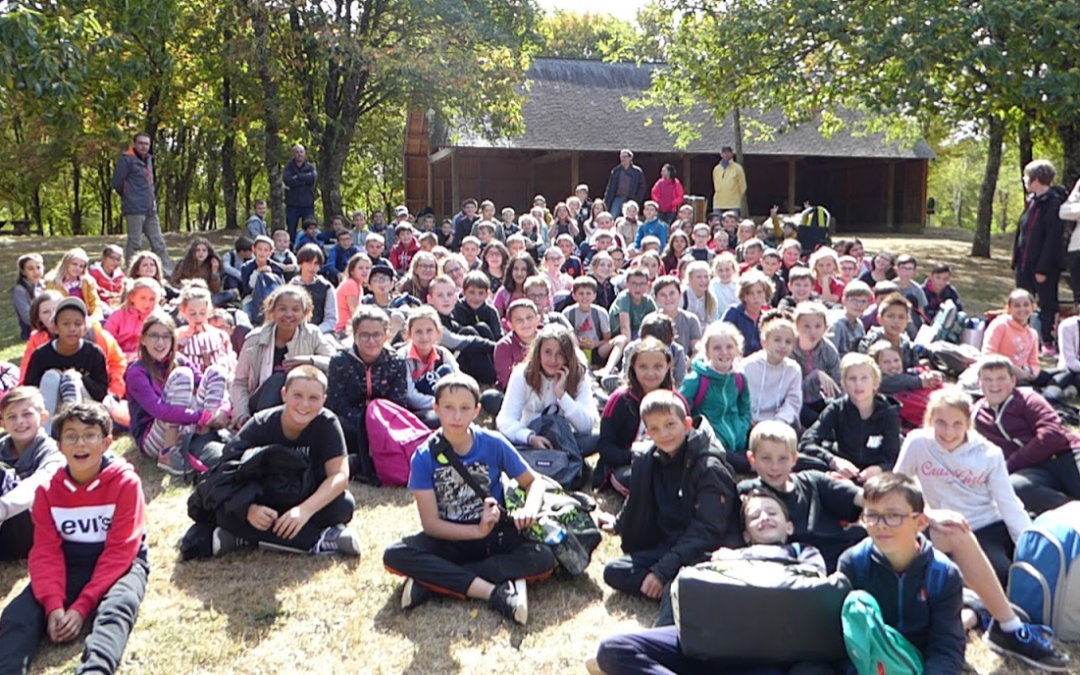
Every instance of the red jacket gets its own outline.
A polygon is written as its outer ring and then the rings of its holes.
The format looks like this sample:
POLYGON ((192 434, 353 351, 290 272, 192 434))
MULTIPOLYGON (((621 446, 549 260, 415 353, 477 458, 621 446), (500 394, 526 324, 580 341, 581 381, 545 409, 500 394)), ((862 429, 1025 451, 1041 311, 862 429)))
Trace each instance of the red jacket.
POLYGON ((394 270, 400 273, 407 272, 413 256, 421 249, 415 237, 411 242, 408 248, 404 247, 400 241, 392 247, 389 253, 389 261, 394 270))
POLYGON ((652 200, 658 203, 660 212, 677 212, 679 208, 683 203, 684 197, 684 189, 678 178, 667 180, 661 178, 652 186, 651 196, 652 200))
POLYGON ((131 567, 137 556, 146 557, 144 499, 141 482, 133 467, 122 459, 107 457, 100 474, 84 486, 76 483, 65 468, 56 473, 50 483, 39 488, 33 505, 32 518, 35 528, 34 543, 28 558, 33 594, 48 616, 53 610, 65 608, 67 569, 71 567, 91 567, 94 571, 89 581, 69 608, 76 610, 84 620, 96 609, 103 596, 131 567))
POLYGON ((996 411, 982 399, 976 404, 973 415, 976 430, 988 440, 1000 447, 1004 454, 1007 468, 1010 473, 1045 462, 1058 454, 1080 449, 1080 436, 1064 427, 1055 411, 1042 395, 1025 388, 1016 390, 996 411))

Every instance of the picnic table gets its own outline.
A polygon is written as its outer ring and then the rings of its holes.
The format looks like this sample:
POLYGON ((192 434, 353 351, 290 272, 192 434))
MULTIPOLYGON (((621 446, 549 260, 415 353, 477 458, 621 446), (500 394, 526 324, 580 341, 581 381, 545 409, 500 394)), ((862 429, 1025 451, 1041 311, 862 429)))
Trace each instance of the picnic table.
POLYGON ((27 236, 31 234, 35 234, 39 236, 43 236, 43 229, 40 225, 35 227, 32 220, 28 219, 14 219, 8 220, 0 219, 0 235, 10 234, 16 236, 27 236))

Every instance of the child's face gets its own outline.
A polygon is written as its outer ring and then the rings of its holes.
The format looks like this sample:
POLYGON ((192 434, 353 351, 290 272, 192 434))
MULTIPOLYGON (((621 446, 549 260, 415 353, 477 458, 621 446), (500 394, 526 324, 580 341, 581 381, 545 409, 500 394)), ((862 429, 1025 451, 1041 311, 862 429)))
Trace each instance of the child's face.
POLYGON ((615 250, 610 252, 611 257, 614 269, 621 269, 625 263, 625 253, 620 250, 615 250))
POLYGON ((181 310, 187 324, 192 328, 198 330, 205 324, 208 318, 210 311, 209 303, 201 299, 192 299, 183 304, 181 310))
POLYGON ((289 239, 288 232, 280 230, 274 233, 273 238, 275 245, 275 249, 280 252, 289 249, 289 239))
POLYGON ((317 240, 318 228, 318 224, 313 224, 303 228, 305 233, 309 239, 313 240, 317 240))
POLYGON ((43 265, 36 260, 30 259, 24 264, 23 273, 26 278, 30 283, 35 284, 43 277, 43 265))
POLYGON ((909 321, 909 313, 906 307, 902 305, 892 305, 885 310, 879 317, 879 322, 885 333, 891 339, 895 339, 905 330, 909 321))
POLYGON ((903 373, 903 364, 901 355, 895 351, 890 349, 880 352, 877 356, 877 363, 883 375, 888 376, 898 375, 903 373))
POLYGON ((554 251, 550 251, 546 254, 544 259, 545 267, 549 274, 553 274, 560 271, 564 259, 560 251, 556 250, 554 251))
POLYGON ((704 228, 697 228, 693 231, 692 238, 695 245, 699 248, 707 246, 709 239, 709 231, 704 228))
POLYGON ((690 207, 680 207, 678 211, 678 219, 684 222, 688 221, 693 219, 693 209, 690 207))
POLYGON ((368 240, 365 245, 365 250, 369 257, 373 259, 373 260, 381 257, 385 248, 385 244, 376 240, 368 240))
POLYGON ((32 400, 24 400, 9 406, 2 415, 2 421, 3 427, 11 437, 16 447, 26 447, 36 436, 43 420, 48 414, 39 409, 36 402, 32 400))
POLYGON ((65 456, 69 473, 77 483, 84 484, 96 476, 100 471, 102 458, 112 441, 111 436, 104 436, 98 426, 84 423, 76 419, 70 419, 64 423, 59 435, 59 446, 61 453, 65 456))
POLYGON ((759 282, 749 287, 743 295, 743 301, 744 305, 751 313, 755 313, 761 309, 765 304, 767 300, 766 295, 766 290, 759 282))
POLYGON ((70 348, 74 348, 82 338, 85 332, 86 324, 85 316, 80 312, 75 310, 67 309, 55 317, 55 324, 58 338, 60 343, 70 348))
POLYGON ((850 261, 844 261, 840 263, 840 268, 841 276, 844 281, 849 281, 855 277, 857 270, 857 263, 850 261))
POLYGON ((452 223, 445 222, 441 224, 441 230, 444 235, 451 235, 453 231, 453 227, 452 223))
POLYGON ((783 544, 794 532, 794 526, 786 517, 780 505, 773 499, 758 497, 750 497, 744 506, 745 522, 744 539, 749 544, 783 544))
POLYGON ((57 301, 49 299, 42 302, 38 307, 38 312, 37 316, 40 323, 47 329, 54 332, 55 331, 54 316, 57 301))
POLYGON ((439 395, 434 404, 434 410, 445 433, 449 433, 453 436, 460 436, 468 432, 468 427, 478 415, 480 408, 479 404, 470 391, 463 387, 454 387, 443 390, 439 395))
POLYGON ((469 306, 474 309, 478 309, 485 304, 488 294, 488 290, 477 286, 469 286, 463 290, 463 296, 469 306))
POLYGON ((792 331, 786 327, 773 329, 765 339, 764 348, 770 362, 774 364, 780 363, 784 359, 790 356, 793 350, 796 338, 792 331))
POLYGON ((386 275, 382 273, 369 277, 368 286, 373 292, 379 295, 385 295, 389 292, 392 282, 392 280, 386 275))
POLYGON ((905 284, 911 281, 916 272, 916 267, 914 263, 906 262, 905 263, 896 267, 898 279, 905 284))
POLYGON ((797 455, 782 442, 771 440, 760 440, 749 455, 751 466, 764 483, 776 489, 784 491, 796 459, 797 455))
POLYGON ((707 358, 709 359, 710 367, 719 372, 730 372, 734 365, 735 360, 739 355, 739 350, 735 341, 726 335, 720 335, 710 340, 707 350, 707 358))
POLYGON ((647 291, 648 285, 648 279, 644 276, 634 276, 627 279, 626 285, 630 295, 633 300, 638 301, 644 296, 647 291))
POLYGON ((362 359, 368 362, 372 362, 380 356, 388 336, 387 329, 380 321, 368 319, 359 322, 354 333, 354 342, 357 352, 362 359))
POLYGON ((780 257, 772 256, 763 256, 760 262, 761 267, 766 276, 773 277, 778 271, 781 265, 780 257))
POLYGON ((533 286, 525 291, 526 298, 532 301, 541 312, 548 311, 550 304, 550 293, 546 285, 538 284, 533 286))
POLYGON ((466 217, 471 218, 476 214, 477 210, 477 205, 469 203, 471 204, 466 204, 463 208, 463 213, 466 217))
POLYGON ((539 317, 537 313, 529 308, 518 308, 511 315, 509 321, 513 332, 522 340, 527 342, 532 340, 535 336, 537 332, 539 324, 539 317))
POLYGON ((417 319, 411 325, 408 335, 409 339, 421 354, 428 354, 441 337, 439 328, 431 319, 417 319))
POLYGON ((408 247, 412 243, 413 239, 413 233, 410 229, 406 229, 397 234, 398 240, 404 247, 408 247))
POLYGON ((146 330, 140 339, 140 343, 147 351, 151 358, 155 361, 162 361, 166 359, 173 347, 174 341, 174 335, 167 327, 161 324, 155 324, 146 330))
POLYGON ((84 273, 87 267, 87 263, 85 261, 78 259, 73 259, 69 261, 66 270, 66 276, 70 279, 75 279, 81 277, 84 273))
POLYGON ((311 277, 318 273, 320 266, 318 259, 312 258, 300 263, 299 266, 301 274, 307 277, 311 277))
POLYGON ((345 231, 343 231, 338 234, 337 241, 339 247, 343 249, 350 249, 353 245, 353 238, 352 234, 345 231))
POLYGON ((296 328, 303 320, 306 312, 302 301, 294 296, 290 295, 282 295, 276 299, 271 309, 272 318, 276 325, 280 328, 287 334, 296 328))
POLYGON ((253 249, 256 260, 262 263, 268 260, 272 252, 272 247, 265 242, 259 242, 254 245, 253 249))
POLYGON ((445 283, 438 283, 429 287, 428 297, 428 301, 440 314, 447 315, 451 313, 457 300, 457 289, 453 284, 445 283))
POLYGON ((649 351, 635 355, 633 367, 636 379, 646 393, 660 389, 670 368, 668 360, 664 354, 649 351))
POLYGON ((152 290, 141 288, 134 291, 130 294, 130 304, 140 315, 148 315, 157 305, 157 295, 152 290))
POLYGON ((557 243, 559 250, 563 253, 564 259, 568 259, 571 255, 573 250, 573 244, 565 239, 557 243))
POLYGON ((660 264, 658 259, 654 256, 650 256, 641 260, 641 266, 645 268, 649 273, 649 278, 655 279, 658 274, 660 264))
POLYGON ((658 212, 656 208, 650 204, 645 205, 643 210, 644 216, 646 220, 651 220, 656 218, 658 212))
POLYGON ((710 276, 708 272, 702 269, 700 269, 690 273, 689 278, 689 284, 696 294, 700 295, 706 292, 709 286, 710 276))
POLYGON ((481 242, 485 246, 491 242, 494 236, 494 232, 486 227, 478 230, 477 235, 481 242))
POLYGON ((598 237, 595 241, 595 246, 598 252, 602 251, 606 251, 611 248, 613 242, 611 238, 606 236, 604 237, 598 237))
MULTIPOLYGON (((121 264, 122 260, 122 256, 112 253, 104 254, 101 261, 102 270, 111 275, 121 264)), ((205 255, 200 260, 196 255, 196 259, 200 261, 205 260, 205 255)), ((205 246, 201 248, 205 250, 205 246)))
POLYGON ((813 289, 813 283, 811 280, 804 278, 792 280, 789 284, 789 288, 793 297, 797 300, 805 300, 811 296, 813 289))
POLYGON ((635 219, 638 215, 639 212, 637 206, 629 205, 624 208, 625 217, 632 219, 635 219))
POLYGON ((1012 395, 1016 387, 1016 380, 1011 370, 1007 368, 985 368, 979 375, 979 383, 984 395, 985 401, 991 406, 995 407, 1001 404, 1012 395))
POLYGON ((758 247, 754 246, 746 249, 744 253, 744 262, 750 267, 756 266, 761 259, 763 251, 758 247))
POLYGON ((606 230, 610 229, 613 225, 613 218, 606 216, 596 217, 595 221, 597 228, 602 230, 606 230))
POLYGON ((671 242, 671 248, 673 253, 678 256, 688 248, 688 242, 681 236, 679 237, 672 237, 671 242))
POLYGON ((848 255, 852 256, 858 260, 862 259, 864 255, 864 248, 862 244, 856 242, 849 248, 848 255))
POLYGON ((931 274, 931 287, 935 292, 939 293, 948 286, 951 281, 951 273, 947 272, 937 273, 931 274))
POLYGON ((684 417, 665 411, 660 411, 643 417, 644 427, 649 436, 658 449, 670 456, 677 454, 684 442, 692 426, 692 418, 684 417))
POLYGON ((470 264, 478 257, 480 250, 476 244, 472 242, 467 242, 462 245, 460 251, 470 264))
POLYGON ((366 225, 366 217, 362 213, 358 213, 353 216, 352 221, 353 227, 358 230, 363 230, 366 225))
POLYGON ((525 247, 523 243, 519 241, 512 241, 507 244, 508 251, 511 257, 511 258, 515 257, 525 249, 525 247))
POLYGON ((845 393, 857 404, 871 400, 876 393, 877 387, 871 366, 866 365, 848 367, 842 379, 845 393))
POLYGON ((284 406, 283 418, 287 418, 291 426, 295 428, 305 428, 321 411, 325 402, 326 394, 324 387, 317 381, 306 379, 297 379, 282 389, 282 394, 284 406))
POLYGON ((511 277, 519 287, 528 277, 528 264, 523 260, 514 260, 511 264, 511 277))
POLYGON ((681 301, 681 292, 676 284, 669 284, 657 291, 654 296, 657 303, 664 312, 670 314, 676 311, 681 301))
POLYGON ((856 317, 861 316, 870 302, 871 298, 863 295, 851 295, 842 298, 842 304, 849 315, 856 317))
POLYGON ((204 245, 199 245, 195 246, 194 253, 194 258, 196 262, 201 263, 205 262, 207 260, 209 253, 208 248, 204 245))
POLYGON ((603 259, 592 262, 591 269, 595 277, 603 281, 609 279, 612 274, 613 262, 608 259, 603 259))
POLYGON ((966 439, 966 434, 970 426, 970 419, 960 410, 954 407, 942 405, 936 408, 931 418, 931 423, 934 429, 935 439, 946 451, 953 451, 962 445, 966 439))
POLYGON ((591 288, 585 287, 581 287, 573 292, 573 298, 582 308, 589 308, 595 300, 596 293, 591 288))
POLYGON ((1030 318, 1033 313, 1033 304, 1030 297, 1022 296, 1012 300, 1009 304, 1008 309, 1013 320, 1022 325, 1027 325, 1030 318))
POLYGON ((911 552, 917 544, 917 536, 928 524, 927 518, 923 513, 916 514, 901 493, 890 492, 873 501, 865 504, 863 516, 864 525, 875 546, 885 555, 911 552), (896 518, 901 518, 901 522, 895 526, 891 526, 881 520, 880 516, 896 518), (869 519, 877 520, 874 525, 866 524, 869 519))
POLYGON ((801 255, 801 253, 799 249, 795 247, 789 247, 784 250, 782 254, 784 265, 790 268, 798 263, 801 255))
POLYGON ((373 266, 369 260, 361 259, 354 265, 353 272, 353 278, 361 283, 366 283, 369 278, 371 270, 373 266))
POLYGON ((716 268, 719 277, 722 283, 730 283, 736 272, 735 265, 726 261, 718 264, 716 268))
POLYGON ((516 218, 516 214, 514 210, 510 209, 506 209, 501 213, 501 217, 504 224, 508 226, 513 225, 516 218))
POLYGON ((893 266, 893 259, 888 254, 879 254, 873 258, 873 267, 880 272, 885 272, 893 266))
POLYGON ((826 323, 824 317, 816 315, 808 315, 800 318, 796 325, 800 337, 800 341, 804 342, 806 347, 811 348, 816 347, 823 337, 826 329, 826 323))
POLYGON ((552 339, 546 339, 540 346, 539 351, 541 366, 541 370, 546 377, 554 378, 567 369, 567 360, 558 340, 552 339))
POLYGON ((815 268, 816 274, 820 277, 830 277, 835 275, 837 270, 837 265, 836 261, 828 257, 823 257, 817 261, 815 268))
POLYGON ((737 228, 738 222, 736 218, 731 216, 723 216, 721 222, 724 230, 729 233, 735 233, 737 228))
POLYGON ((429 281, 435 277, 437 273, 437 262, 430 256, 425 256, 416 262, 415 271, 418 278, 425 281, 429 281))

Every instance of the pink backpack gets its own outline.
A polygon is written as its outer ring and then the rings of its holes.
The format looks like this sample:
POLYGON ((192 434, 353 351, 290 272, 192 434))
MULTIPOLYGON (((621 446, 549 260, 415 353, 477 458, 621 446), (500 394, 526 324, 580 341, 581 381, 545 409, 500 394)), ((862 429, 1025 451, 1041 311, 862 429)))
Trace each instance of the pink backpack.
POLYGON ((413 452, 430 437, 432 431, 411 412, 388 400, 382 399, 368 400, 365 417, 368 435, 370 455, 378 478, 384 486, 398 487, 407 485, 410 473, 410 465, 413 452))

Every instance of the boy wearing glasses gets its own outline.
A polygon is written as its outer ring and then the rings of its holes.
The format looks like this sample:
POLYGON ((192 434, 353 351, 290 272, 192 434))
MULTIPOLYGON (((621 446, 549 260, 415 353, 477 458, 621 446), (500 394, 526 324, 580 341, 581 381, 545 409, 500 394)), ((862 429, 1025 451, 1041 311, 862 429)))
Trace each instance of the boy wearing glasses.
POLYGON ((858 351, 858 345, 865 336, 866 332, 861 317, 873 299, 873 293, 869 286, 861 281, 853 280, 845 286, 841 301, 843 308, 843 313, 833 315, 826 333, 826 338, 832 342, 841 358, 848 353, 858 351))
POLYGON ((0 673, 24 673, 45 634, 55 643, 71 642, 80 636, 86 621, 92 621, 77 672, 113 673, 119 664, 146 590, 148 570, 144 520, 144 499, 140 479, 131 465, 107 452, 112 441, 110 414, 100 403, 75 403, 57 415, 54 425, 60 437, 60 450, 67 462, 38 493, 33 505, 34 541, 29 558, 30 585, 7 606, 0 619, 0 673))

